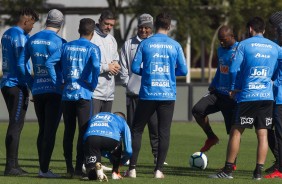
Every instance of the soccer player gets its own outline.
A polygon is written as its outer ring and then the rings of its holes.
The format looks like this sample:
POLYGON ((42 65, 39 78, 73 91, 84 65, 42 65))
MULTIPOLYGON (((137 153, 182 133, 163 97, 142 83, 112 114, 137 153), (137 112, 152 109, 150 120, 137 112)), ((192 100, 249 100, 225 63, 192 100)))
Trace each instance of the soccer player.
MULTIPOLYGON (((5 176, 10 175, 25 175, 28 173, 19 166, 18 161, 18 156, 19 142, 22 129, 23 128, 25 115, 28 107, 29 93, 26 82, 22 78, 19 74, 17 68, 17 64, 18 60, 27 40, 28 40, 30 31, 31 31, 35 22, 38 21, 38 14, 33 9, 29 8, 24 8, 18 12, 17 21, 16 26, 14 26, 5 31, 3 35, 1 40, 2 50, 2 66, 3 76, 1 80, 1 91, 3 95, 8 111, 9 115, 9 123, 6 135, 5 143, 6 147, 6 164, 4 174, 5 176)), ((28 61, 27 65, 29 70, 26 72, 30 72, 30 64, 28 61)))
MULTIPOLYGON (((279 61, 278 68, 278 69, 275 74, 274 79, 274 96, 275 102, 274 106, 273 115, 274 131, 272 130, 268 131, 269 136, 267 137, 274 137, 274 139, 268 139, 269 146, 272 151, 273 154, 276 159, 274 165, 267 169, 266 168, 266 172, 270 172, 271 173, 263 177, 268 178, 282 178, 282 63, 280 62, 279 61)), ((281 47, 282 43, 282 12, 276 12, 271 15, 271 16, 269 20, 272 25, 276 28, 277 38, 277 42, 281 47)))
POLYGON ((239 150, 241 136, 246 128, 252 128, 254 125, 258 141, 256 166, 253 173, 253 179, 258 180, 262 179, 262 171, 265 161, 268 149, 267 130, 272 127, 273 99, 272 83, 271 79, 278 64, 278 59, 282 59, 282 49, 275 43, 263 37, 265 26, 263 19, 259 17, 253 17, 247 24, 247 28, 250 38, 240 42, 233 61, 230 68, 231 80, 231 97, 235 95, 238 102, 238 109, 236 111, 235 121, 231 128, 227 151, 226 162, 224 168, 216 174, 210 175, 211 178, 227 178, 232 179, 232 168, 239 150))
MULTIPOLYGON (((27 42, 23 52, 22 53, 18 65, 20 72, 23 76, 28 76, 24 73, 28 70, 26 65, 30 57, 31 58, 34 74, 34 78, 30 75, 24 79, 27 81, 32 92, 35 111, 38 119, 39 129, 37 140, 37 147, 39 159, 39 165, 40 167, 38 177, 55 178, 60 176, 55 174, 49 170, 49 165, 53 150, 54 147, 57 129, 60 121, 62 112, 61 107, 61 98, 62 94, 61 83, 62 78, 61 73, 57 73, 58 79, 56 84, 53 84, 45 66, 46 60, 59 49, 61 49, 62 45, 67 42, 57 35, 63 25, 64 17, 60 11, 56 9, 51 9, 48 13, 46 21, 46 28, 32 36, 27 42)), ((59 68, 55 71, 60 71, 59 68)), ((56 66, 57 69, 60 66, 56 66)))
POLYGON ((103 172, 103 168, 101 164, 101 155, 108 157, 113 164, 112 173, 112 179, 123 179, 119 172, 119 165, 124 163, 132 156, 131 135, 130 130, 126 122, 125 116, 123 113, 119 112, 112 113, 108 112, 101 112, 92 117, 88 123, 88 127, 85 133, 84 138, 85 165, 87 174, 90 180, 108 181, 107 176, 103 172), (122 152, 122 145, 123 144, 124 149, 122 152), (121 157, 123 152, 123 157, 121 157))
POLYGON ((101 13, 99 20, 99 24, 97 24, 95 29, 95 33, 91 41, 91 42, 95 44, 100 48, 101 52, 101 62, 100 73, 97 86, 93 94, 93 99, 94 115, 100 112, 111 112, 113 100, 114 100, 115 82, 115 77, 119 72, 120 68, 119 61, 119 56, 118 52, 117 43, 114 37, 109 33, 112 29, 116 22, 116 17, 110 10, 106 10, 101 13))
MULTIPOLYGON (((138 20, 137 35, 136 35, 125 42, 121 50, 120 54, 121 76, 123 83, 126 87, 126 98, 127 118, 127 122, 130 129, 132 129, 133 118, 135 112, 139 97, 139 91, 141 83, 141 76, 132 73, 131 69, 131 65, 136 52, 137 48, 141 41, 151 36, 153 31, 153 17, 148 14, 143 14, 139 16, 138 20)), ((154 161, 156 164, 156 160, 158 148, 157 120, 157 115, 155 112, 150 118, 148 122, 149 135, 150 139, 150 143, 152 148, 152 152, 154 157, 154 161)))
POLYGON ((160 13, 156 18, 155 24, 156 34, 142 41, 139 45, 131 67, 133 73, 137 74, 142 76, 141 81, 141 85, 139 95, 139 100, 137 105, 133 122, 132 132, 132 142, 133 154, 130 160, 129 170, 125 173, 127 177, 136 178, 136 167, 138 156, 141 146, 141 142, 142 136, 145 126, 149 119, 155 111, 157 112, 158 124, 158 137, 159 135, 157 162, 154 171, 154 178, 164 178, 163 169, 164 162, 166 158, 169 147, 170 134, 170 130, 173 114, 176 97, 176 76, 185 76, 187 73, 187 67, 183 51, 179 43, 167 36, 169 29, 170 31, 171 19, 170 14, 164 13, 160 13))
POLYGON ((196 121, 204 131, 208 138, 205 143, 205 145, 199 150, 202 152, 208 151, 211 147, 219 142, 218 138, 213 131, 210 125, 208 115, 216 112, 221 111, 224 118, 227 134, 229 134, 231 128, 233 111, 236 103, 234 99, 230 98, 229 94, 230 84, 230 66, 236 50, 238 43, 235 39, 233 32, 231 28, 227 26, 222 26, 218 32, 218 39, 221 46, 217 49, 218 61, 218 65, 216 73, 214 78, 208 89, 209 93, 200 99, 194 106, 192 110, 192 113, 196 121))
POLYGON ((47 60, 46 65, 48 72, 51 77, 54 84, 61 81, 60 76, 57 76, 55 65, 60 64, 62 68, 63 79, 64 81, 63 85, 64 85, 62 97, 63 113, 65 127, 63 144, 65 161, 66 161, 67 173, 72 177, 74 174, 79 176, 82 175, 82 168, 84 157, 82 140, 88 122, 92 115, 92 94, 98 82, 100 63, 100 50, 98 46, 90 42, 94 34, 95 22, 89 18, 82 18, 80 22, 78 31, 80 35, 79 39, 64 44, 63 47, 56 52, 47 60), (75 171, 73 167, 72 160, 73 140, 76 127, 76 118, 78 118, 79 133, 77 143, 77 151, 75 171))

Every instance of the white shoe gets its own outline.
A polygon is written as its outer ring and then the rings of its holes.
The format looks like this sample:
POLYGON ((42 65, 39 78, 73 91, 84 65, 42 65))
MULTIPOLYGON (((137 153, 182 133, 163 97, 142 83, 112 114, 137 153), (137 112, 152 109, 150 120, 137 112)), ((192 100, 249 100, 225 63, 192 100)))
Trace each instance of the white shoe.
POLYGON ((107 177, 103 172, 102 164, 98 162, 97 162, 95 166, 97 177, 97 178, 101 183, 103 181, 108 182, 108 178, 107 177))
POLYGON ((126 170, 124 174, 124 177, 135 178, 136 178, 136 169, 132 169, 130 170, 126 170))
MULTIPOLYGON (((157 158, 154 159, 154 164, 157 164, 157 158)), ((166 162, 162 163, 165 165, 168 165, 168 163, 166 162)))
POLYGON ((112 179, 115 180, 123 179, 123 178, 120 174, 120 173, 113 172, 112 175, 112 179))
POLYGON ((44 173, 40 170, 38 174, 38 177, 45 178, 59 178, 62 176, 53 173, 51 170, 48 170, 48 171, 44 173))
POLYGON ((123 165, 125 166, 129 166, 130 162, 130 160, 126 160, 128 161, 123 165))
POLYGON ((104 171, 112 171, 112 168, 108 167, 104 165, 102 165, 103 172, 104 171))
POLYGON ((154 178, 161 179, 165 178, 164 177, 164 175, 160 170, 156 170, 158 171, 155 171, 154 176, 154 178))

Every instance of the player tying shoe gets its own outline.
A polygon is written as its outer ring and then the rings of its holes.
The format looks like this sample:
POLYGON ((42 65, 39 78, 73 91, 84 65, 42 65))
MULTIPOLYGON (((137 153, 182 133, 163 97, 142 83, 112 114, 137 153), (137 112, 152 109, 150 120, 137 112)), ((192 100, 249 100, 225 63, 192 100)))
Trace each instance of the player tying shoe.
POLYGON ((131 136, 129 128, 125 120, 125 116, 123 113, 119 112, 112 113, 108 112, 101 112, 92 117, 88 123, 88 127, 84 136, 84 145, 85 161, 86 173, 89 180, 109 181, 107 177, 104 173, 103 167, 101 163, 101 157, 102 155, 110 159, 111 163, 113 164, 112 173, 112 179, 123 179, 119 172, 119 168, 120 164, 123 164, 132 156, 131 136), (122 143, 124 146, 124 151, 122 151, 122 143), (123 157, 121 158, 122 153, 123 153, 123 157))

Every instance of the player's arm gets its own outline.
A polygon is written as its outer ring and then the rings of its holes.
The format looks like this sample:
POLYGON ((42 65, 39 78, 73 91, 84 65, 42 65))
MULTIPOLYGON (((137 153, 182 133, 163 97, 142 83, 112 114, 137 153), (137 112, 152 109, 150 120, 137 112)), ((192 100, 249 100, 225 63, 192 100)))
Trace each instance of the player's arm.
POLYGON ((130 130, 126 122, 124 120, 123 122, 124 127, 123 125, 122 137, 124 148, 124 156, 121 161, 121 164, 124 164, 131 158, 132 154, 132 146, 131 135, 130 130))
POLYGON ((55 65, 61 60, 62 53, 62 50, 60 49, 59 48, 56 52, 49 57, 45 64, 47 70, 49 75, 52 80, 53 84, 56 84, 57 76, 56 77, 57 73, 56 75, 55 65))
POLYGON ((244 55, 243 49, 244 49, 242 45, 239 45, 236 51, 235 56, 232 61, 232 63, 230 67, 230 73, 231 87, 230 91, 240 90, 235 88, 238 88, 238 83, 240 83, 239 79, 240 75, 240 67, 243 61, 244 55))
POLYGON ((26 45, 21 52, 21 53, 18 60, 17 61, 17 69, 21 80, 22 80, 27 83, 31 91, 33 84, 33 77, 31 75, 30 71, 28 67, 29 66, 28 64, 30 56, 28 45, 28 42, 26 45))
POLYGON ((141 42, 138 47, 134 58, 132 62, 132 64, 131 68, 132 72, 138 75, 142 76, 142 70, 143 70, 141 66, 142 62, 142 48, 143 46, 142 42, 141 42))
POLYGON ((178 47, 178 54, 176 62, 175 75, 178 76, 186 76, 188 72, 187 66, 186 63, 186 59, 185 59, 183 51, 180 45, 176 46, 178 47))

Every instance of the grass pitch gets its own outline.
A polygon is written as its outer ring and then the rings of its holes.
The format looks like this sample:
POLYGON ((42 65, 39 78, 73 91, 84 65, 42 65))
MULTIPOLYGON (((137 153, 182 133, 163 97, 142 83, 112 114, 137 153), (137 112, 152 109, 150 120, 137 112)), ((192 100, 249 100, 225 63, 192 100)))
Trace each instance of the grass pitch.
MULTIPOLYGON (((206 137, 200 128, 196 123, 172 123, 170 147, 166 161, 169 165, 164 168, 165 179, 153 179, 154 164, 148 137, 148 132, 146 127, 143 137, 142 146, 138 161, 137 169, 137 178, 133 179, 125 178, 119 181, 111 179, 111 173, 106 173, 109 179, 109 183, 139 184, 150 183, 158 183, 167 184, 174 183, 228 183, 257 183, 252 180, 252 172, 255 166, 257 141, 254 130, 247 129, 244 133, 242 138, 240 151, 237 162, 237 170, 233 173, 234 179, 230 180, 224 179, 209 179, 208 175, 215 173, 224 165, 228 138, 225 132, 225 128, 223 123, 212 123, 212 127, 220 139, 220 143, 206 153, 209 163, 207 169, 203 170, 193 170, 189 168, 189 156, 200 149, 204 142, 206 137)), ((79 179, 69 179, 65 178, 55 179, 48 179, 38 178, 37 175, 39 170, 36 143, 38 128, 37 123, 25 123, 21 137, 19 155, 19 162, 22 167, 30 173, 27 177, 4 177, 3 173, 5 165, 5 136, 8 123, 0 123, 0 183, 7 184, 49 184, 57 184, 55 183, 66 184, 93 183, 93 181, 82 181, 79 179)), ((63 154, 62 141, 64 125, 61 122, 57 134, 55 147, 50 165, 50 169, 55 173, 64 176, 66 172, 66 169, 63 154)), ((282 179, 262 179, 259 183, 281 183, 282 179)), ((265 168, 271 166, 273 159, 271 152, 269 152, 265 168)), ((105 165, 110 166, 108 161, 104 158, 103 162, 105 165)), ((120 168, 121 172, 125 171, 128 168, 124 166, 120 168)))

